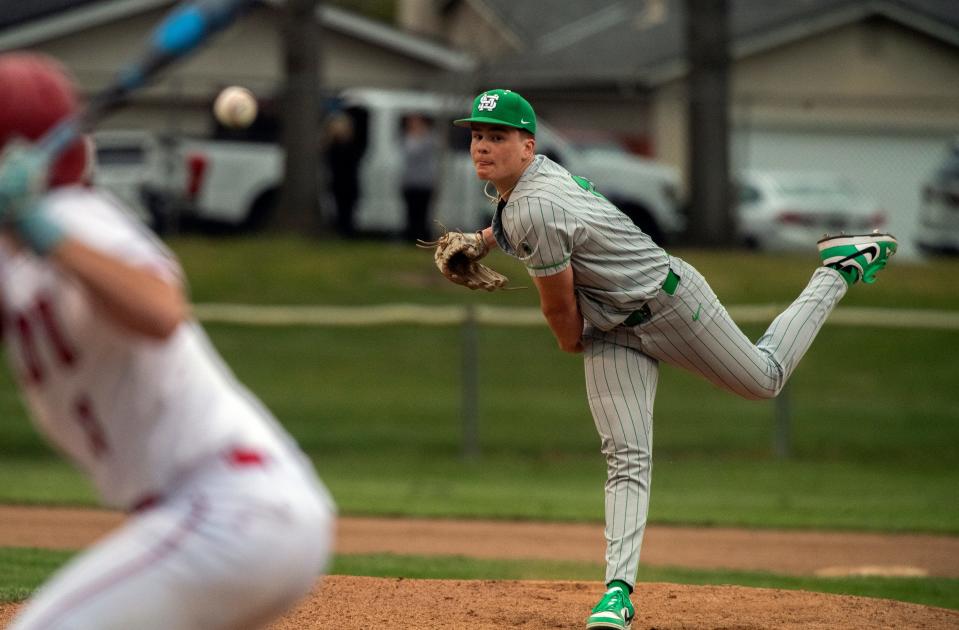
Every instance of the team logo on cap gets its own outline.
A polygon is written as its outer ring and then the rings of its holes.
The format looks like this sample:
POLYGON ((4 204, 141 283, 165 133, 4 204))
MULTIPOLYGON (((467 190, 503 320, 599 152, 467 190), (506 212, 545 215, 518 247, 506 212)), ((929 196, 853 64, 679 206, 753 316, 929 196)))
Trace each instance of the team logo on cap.
POLYGON ((491 95, 489 94, 485 94, 480 97, 480 102, 477 108, 478 111, 493 111, 496 107, 500 95, 496 94, 491 95))

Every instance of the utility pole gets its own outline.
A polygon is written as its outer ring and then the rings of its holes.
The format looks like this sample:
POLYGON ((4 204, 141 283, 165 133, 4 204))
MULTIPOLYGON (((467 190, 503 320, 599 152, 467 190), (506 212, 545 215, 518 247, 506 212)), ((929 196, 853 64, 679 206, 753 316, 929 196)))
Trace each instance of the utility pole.
POLYGON ((284 51, 285 79, 282 101, 282 141, 285 152, 285 176, 278 206, 273 214, 273 227, 280 230, 316 234, 320 226, 320 163, 321 131, 319 123, 321 112, 320 85, 321 52, 320 47, 321 27, 317 18, 322 0, 287 0, 284 7, 282 31, 284 51))
POLYGON ((728 0, 685 0, 687 56, 690 69, 688 83, 689 104, 688 117, 688 162, 690 170, 690 210, 688 235, 692 244, 711 247, 731 246, 735 241, 735 223, 731 202, 728 105, 729 99, 728 0))

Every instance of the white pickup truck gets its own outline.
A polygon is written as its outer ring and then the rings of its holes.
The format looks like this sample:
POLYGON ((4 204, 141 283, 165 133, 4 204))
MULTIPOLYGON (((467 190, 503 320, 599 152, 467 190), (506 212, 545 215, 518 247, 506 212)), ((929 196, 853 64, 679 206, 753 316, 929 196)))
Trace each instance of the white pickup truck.
MULTIPOLYGON (((104 131, 97 134, 98 153, 115 156, 124 154, 123 145, 138 144, 146 148, 125 153, 142 155, 141 190, 153 191, 166 190, 169 201, 164 207, 177 210, 183 219, 216 223, 237 228, 255 228, 265 223, 278 198, 284 163, 282 147, 271 143, 197 139, 157 140, 145 132, 104 131)), ((355 211, 355 228, 362 233, 395 234, 401 232, 406 218, 401 188, 402 157, 401 148, 402 119, 412 113, 424 114, 438 121, 454 119, 469 107, 460 97, 379 89, 350 89, 339 94, 335 105, 352 115, 367 143, 359 167, 360 194, 355 211)), ((549 155, 575 174, 590 178, 598 189, 654 239, 667 242, 683 230, 684 224, 678 201, 679 176, 676 169, 623 152, 581 149, 573 146, 545 121, 538 121, 537 151, 549 155)), ((439 163, 439 187, 434 201, 433 218, 450 228, 475 229, 488 223, 492 211, 475 176, 468 156, 468 131, 440 124, 437 128, 444 141, 439 163)), ((109 188, 117 180, 118 160, 99 160, 96 177, 109 188)), ((133 196, 126 181, 126 198, 133 196)))
POLYGON ((237 229, 257 227, 273 208, 283 170, 283 151, 275 144, 165 137, 141 130, 104 130, 94 133, 96 152, 94 180, 122 200, 134 214, 162 233, 176 223, 183 225, 202 223, 237 229))

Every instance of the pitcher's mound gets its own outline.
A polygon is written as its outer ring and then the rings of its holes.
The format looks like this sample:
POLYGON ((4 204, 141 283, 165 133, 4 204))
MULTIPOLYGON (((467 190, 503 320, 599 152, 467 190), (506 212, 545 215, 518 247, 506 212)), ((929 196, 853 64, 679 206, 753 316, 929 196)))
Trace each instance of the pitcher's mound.
MULTIPOLYGON (((598 583, 546 581, 469 581, 333 576, 326 578, 302 604, 274 625, 269 630, 357 629, 418 630, 440 629, 477 630, 513 628, 537 629, 583 629, 586 613, 601 595, 603 587, 598 583)), ((959 611, 879 599, 731 586, 691 586, 643 582, 634 601, 638 606, 632 630, 702 629, 733 628, 740 630, 794 629, 811 630, 860 629, 959 629, 959 611)), ((0 608, 0 628, 12 618, 17 606, 3 604, 0 608)))
MULTIPOLYGON (((471 581, 335 576, 327 577, 307 600, 270 630, 341 629, 455 629, 472 630, 515 628, 539 629, 584 628, 585 616, 601 595, 604 587, 598 583, 543 581, 471 581)), ((897 628, 959 629, 959 611, 879 599, 794 591, 726 586, 691 586, 642 582, 633 601, 638 607, 632 630, 746 628, 858 629, 897 628)))

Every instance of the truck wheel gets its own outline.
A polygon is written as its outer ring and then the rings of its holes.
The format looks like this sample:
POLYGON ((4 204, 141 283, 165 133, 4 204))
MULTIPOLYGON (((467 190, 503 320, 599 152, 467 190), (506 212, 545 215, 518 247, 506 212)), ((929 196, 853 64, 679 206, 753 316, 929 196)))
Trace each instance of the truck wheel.
POLYGON ((159 191, 154 189, 148 185, 144 185, 141 189, 140 193, 145 207, 148 214, 149 227, 158 235, 163 236, 169 233, 172 228, 172 221, 170 200, 159 191))
POLYGON ((259 195, 251 206, 250 210, 241 225, 242 231, 256 231, 261 230, 266 227, 272 217, 279 199, 279 189, 272 189, 264 192, 259 195))
POLYGON ((640 205, 627 203, 622 205, 617 204, 617 207, 632 220, 632 222, 658 244, 663 244, 663 233, 654 219, 647 209, 640 205))

